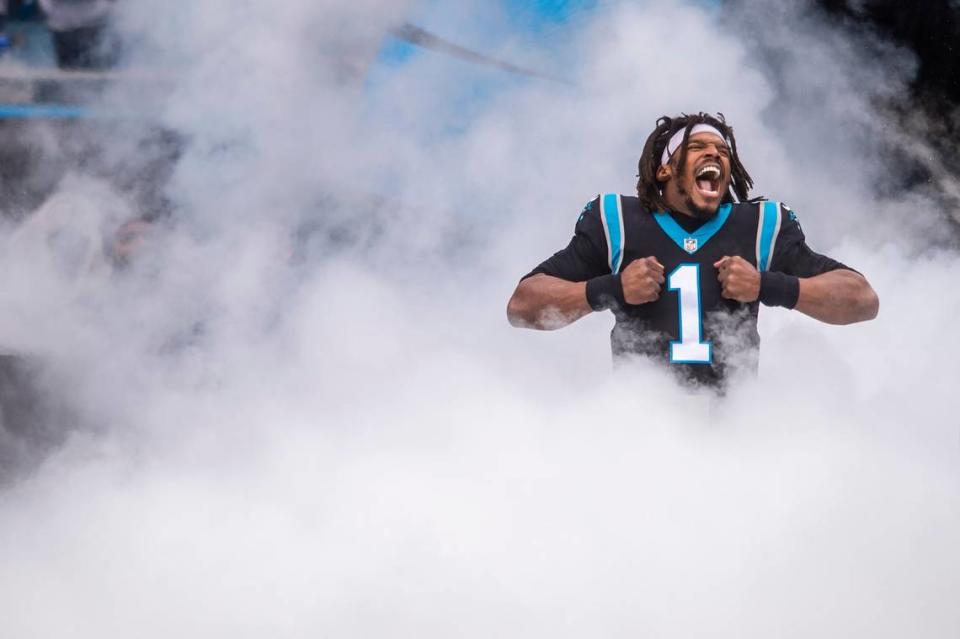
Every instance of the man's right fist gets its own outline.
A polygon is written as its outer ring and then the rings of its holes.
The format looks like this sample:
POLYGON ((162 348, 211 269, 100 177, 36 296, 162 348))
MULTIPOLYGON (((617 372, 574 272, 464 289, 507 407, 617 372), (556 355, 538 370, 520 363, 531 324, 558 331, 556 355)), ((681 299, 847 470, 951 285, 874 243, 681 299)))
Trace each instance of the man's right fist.
POLYGON ((634 260, 621 271, 621 282, 625 300, 628 304, 635 305, 647 303, 658 299, 664 280, 664 268, 655 257, 650 256, 634 260))

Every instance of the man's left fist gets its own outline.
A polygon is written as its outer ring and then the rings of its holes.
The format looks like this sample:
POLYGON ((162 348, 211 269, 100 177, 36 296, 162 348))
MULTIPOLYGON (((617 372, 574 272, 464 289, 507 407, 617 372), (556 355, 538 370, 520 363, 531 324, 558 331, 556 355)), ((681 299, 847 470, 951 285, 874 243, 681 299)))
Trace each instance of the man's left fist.
POLYGON ((719 270, 718 279, 721 284, 723 297, 745 303, 754 302, 759 298, 761 278, 756 268, 740 256, 724 256, 713 265, 719 270))

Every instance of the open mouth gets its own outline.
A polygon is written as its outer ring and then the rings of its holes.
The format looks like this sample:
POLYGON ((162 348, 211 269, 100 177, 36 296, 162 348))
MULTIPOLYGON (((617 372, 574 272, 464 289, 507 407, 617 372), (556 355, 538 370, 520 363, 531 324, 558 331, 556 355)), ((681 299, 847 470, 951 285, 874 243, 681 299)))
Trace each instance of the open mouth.
POLYGON ((716 197, 720 195, 720 188, 722 172, 719 164, 710 163, 701 167, 696 171, 695 178, 695 182, 698 190, 706 197, 716 197))

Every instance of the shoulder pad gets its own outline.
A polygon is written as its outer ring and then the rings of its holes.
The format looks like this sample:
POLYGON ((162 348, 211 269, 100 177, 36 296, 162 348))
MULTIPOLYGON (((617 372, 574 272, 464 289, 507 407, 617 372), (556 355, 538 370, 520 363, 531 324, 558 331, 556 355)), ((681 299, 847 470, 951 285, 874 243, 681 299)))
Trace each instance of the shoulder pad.
POLYGON ((595 198, 587 202, 580 213, 578 218, 578 222, 582 221, 584 217, 587 213, 596 209, 601 196, 599 194, 595 198))
POLYGON ((781 207, 783 211, 783 213, 787 215, 788 219, 792 221, 798 221, 796 214, 786 203, 781 203, 781 207))

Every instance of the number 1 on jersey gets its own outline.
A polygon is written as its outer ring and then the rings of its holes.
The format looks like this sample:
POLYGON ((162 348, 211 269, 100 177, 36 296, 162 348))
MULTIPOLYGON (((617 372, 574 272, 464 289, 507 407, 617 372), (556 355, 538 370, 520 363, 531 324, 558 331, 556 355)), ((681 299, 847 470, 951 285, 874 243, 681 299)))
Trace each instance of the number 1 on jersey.
POLYGON ((712 360, 712 343, 702 341, 702 323, 699 276, 699 263, 682 263, 667 278, 669 290, 678 292, 679 328, 680 340, 670 342, 670 363, 698 363, 709 364, 712 360))

